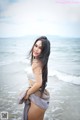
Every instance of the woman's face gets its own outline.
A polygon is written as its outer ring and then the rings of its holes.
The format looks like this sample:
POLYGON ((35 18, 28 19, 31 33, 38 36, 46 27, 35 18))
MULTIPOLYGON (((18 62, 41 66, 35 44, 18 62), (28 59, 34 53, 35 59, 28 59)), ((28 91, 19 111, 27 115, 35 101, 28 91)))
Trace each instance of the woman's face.
POLYGON ((40 40, 36 42, 33 48, 33 52, 32 50, 33 53, 33 55, 36 59, 40 54, 42 49, 42 40, 41 42, 40 40))

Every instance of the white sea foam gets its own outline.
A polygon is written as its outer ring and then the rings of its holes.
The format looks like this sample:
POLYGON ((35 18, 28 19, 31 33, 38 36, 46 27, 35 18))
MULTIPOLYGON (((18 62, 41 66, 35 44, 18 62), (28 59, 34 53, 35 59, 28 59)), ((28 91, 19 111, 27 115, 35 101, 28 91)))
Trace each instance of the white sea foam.
POLYGON ((49 76, 55 76, 60 80, 71 83, 75 84, 80 85, 80 76, 77 76, 68 74, 54 70, 53 71, 49 71, 49 76))

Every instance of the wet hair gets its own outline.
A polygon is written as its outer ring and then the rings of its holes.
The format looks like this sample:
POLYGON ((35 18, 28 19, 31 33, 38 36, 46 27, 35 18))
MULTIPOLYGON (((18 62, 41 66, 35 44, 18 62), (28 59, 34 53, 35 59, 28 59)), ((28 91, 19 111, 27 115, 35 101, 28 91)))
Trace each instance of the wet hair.
POLYGON ((41 53, 40 54, 38 57, 38 58, 41 62, 43 67, 42 68, 42 80, 41 93, 43 93, 46 86, 48 75, 48 61, 50 53, 50 43, 46 36, 42 36, 37 39, 36 40, 34 43, 32 48, 30 52, 31 58, 31 63, 32 65, 33 58, 33 54, 32 53, 34 46, 36 43, 36 42, 40 40, 41 41, 42 41, 41 53))

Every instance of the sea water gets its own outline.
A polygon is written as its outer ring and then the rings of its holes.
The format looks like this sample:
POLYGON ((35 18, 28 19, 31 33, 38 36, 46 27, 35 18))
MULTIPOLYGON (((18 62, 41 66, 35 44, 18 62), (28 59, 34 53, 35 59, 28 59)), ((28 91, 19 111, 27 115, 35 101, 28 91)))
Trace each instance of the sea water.
MULTIPOLYGON (((58 38, 60 37, 54 38, 53 36, 49 36, 48 39, 50 40, 51 46, 51 53, 49 58, 48 69, 48 79, 47 88, 49 89, 51 97, 50 98, 50 105, 45 115, 45 120, 80 120, 80 94, 80 46, 80 39, 78 38, 58 38)), ((12 120, 21 120, 23 109, 24 106, 22 105, 18 105, 17 100, 18 94, 23 88, 28 86, 28 83, 26 69, 28 69, 28 65, 29 61, 28 54, 31 49, 36 37, 24 37, 22 38, 0 38, 0 112, 5 111, 7 111, 9 115, 9 119, 12 120)))

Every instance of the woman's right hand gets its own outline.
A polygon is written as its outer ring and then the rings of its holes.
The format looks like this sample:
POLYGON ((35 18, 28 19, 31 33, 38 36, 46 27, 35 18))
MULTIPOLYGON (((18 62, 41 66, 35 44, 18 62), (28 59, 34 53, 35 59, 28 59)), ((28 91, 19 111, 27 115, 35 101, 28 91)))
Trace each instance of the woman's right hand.
POLYGON ((32 87, 29 87, 26 91, 26 95, 24 96, 24 100, 27 100, 29 97, 28 90, 32 87))

